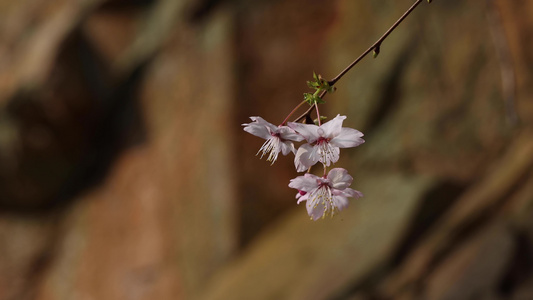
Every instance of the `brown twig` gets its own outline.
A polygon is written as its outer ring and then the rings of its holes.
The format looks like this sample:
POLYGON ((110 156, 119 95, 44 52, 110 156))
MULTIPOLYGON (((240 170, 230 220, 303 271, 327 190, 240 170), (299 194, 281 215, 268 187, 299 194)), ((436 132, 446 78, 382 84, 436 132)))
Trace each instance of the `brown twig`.
MULTIPOLYGON (((388 29, 380 38, 365 51, 349 65, 335 77, 327 83, 331 86, 334 86, 337 82, 339 80, 368 54, 373 51, 379 52, 380 47, 382 43, 411 12, 424 0, 416 0, 414 4, 388 29)), ((295 120, 295 122, 299 122, 309 115, 316 105, 314 104, 304 113, 295 120)), ((321 98, 327 93, 324 91, 318 96, 321 98)))

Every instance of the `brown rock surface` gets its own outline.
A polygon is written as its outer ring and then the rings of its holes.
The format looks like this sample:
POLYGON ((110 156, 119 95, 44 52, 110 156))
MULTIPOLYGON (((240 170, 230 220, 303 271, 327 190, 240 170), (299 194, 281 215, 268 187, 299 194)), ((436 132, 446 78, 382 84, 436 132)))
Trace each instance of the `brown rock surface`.
POLYGON ((382 43, 379 58, 366 58, 336 84, 338 92, 327 96, 323 111, 330 117, 339 113, 348 116, 345 125, 363 130, 367 143, 355 149, 343 149, 340 165, 355 176, 354 187, 366 195, 334 219, 311 222, 287 185, 296 174, 291 157, 280 157, 274 167, 254 156, 262 141, 243 132, 240 125, 257 114, 276 124, 300 101, 313 70, 330 79, 374 42, 414 1, 260 1, 86 0, 82 1, 0 0, 0 300, 66 299, 530 299, 533 280, 533 143, 532 34, 533 6, 527 1, 425 1, 382 43))

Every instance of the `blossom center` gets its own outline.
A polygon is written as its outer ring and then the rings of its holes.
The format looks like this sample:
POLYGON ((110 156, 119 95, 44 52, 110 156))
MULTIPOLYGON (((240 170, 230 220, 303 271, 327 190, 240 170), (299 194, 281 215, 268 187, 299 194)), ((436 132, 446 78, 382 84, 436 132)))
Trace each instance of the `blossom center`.
POLYGON ((327 166, 328 166, 332 163, 330 162, 337 162, 335 149, 330 145, 329 140, 331 139, 320 137, 317 141, 316 143, 317 151, 319 155, 319 161, 323 163, 327 166))
POLYGON ((328 181, 323 181, 325 182, 320 182, 318 187, 314 193, 311 194, 309 200, 313 206, 313 209, 318 209, 319 205, 323 207, 324 211, 323 212, 322 218, 325 218, 327 216, 333 217, 339 209, 335 205, 333 198, 332 192, 328 181))
POLYGON ((271 136, 280 138, 280 133, 278 132, 270 132, 270 134, 271 136))
POLYGON ((316 142, 317 145, 321 145, 329 143, 330 139, 322 137, 319 137, 317 141, 316 142))

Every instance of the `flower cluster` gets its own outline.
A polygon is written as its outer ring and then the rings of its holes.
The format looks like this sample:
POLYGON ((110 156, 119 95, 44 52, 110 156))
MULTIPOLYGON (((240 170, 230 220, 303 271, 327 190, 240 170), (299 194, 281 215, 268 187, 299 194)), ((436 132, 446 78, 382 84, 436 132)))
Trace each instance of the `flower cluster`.
POLYGON ((242 124, 245 131, 266 140, 257 154, 261 153, 261 157, 266 156, 272 165, 277 159, 280 152, 284 155, 288 155, 291 151, 295 155, 294 164, 298 172, 308 171, 304 176, 299 176, 291 180, 289 187, 299 190, 296 196, 298 203, 305 201, 309 216, 314 220, 327 216, 333 216, 337 212, 347 207, 349 197, 357 198, 362 197, 362 193, 350 188, 353 179, 344 168, 333 168, 326 175, 327 167, 339 161, 340 148, 356 147, 364 143, 363 135, 360 131, 350 128, 342 127, 345 116, 338 115, 327 123, 317 125, 292 122, 276 126, 259 117, 251 117, 252 123, 242 124), (309 173, 311 168, 320 161, 324 168, 324 176, 320 177, 309 173), (306 142, 296 150, 294 142, 306 142))
MULTIPOLYGON (((337 82, 369 53, 373 52, 374 59, 378 56, 382 43, 397 26, 422 2, 417 0, 376 42, 335 77, 330 80, 325 79, 320 75, 313 72, 313 80, 307 82, 308 87, 315 92, 304 93, 302 102, 294 108, 280 125, 276 126, 259 117, 251 117, 253 123, 243 124, 245 131, 267 140, 260 149, 261 157, 268 155, 267 160, 273 164, 277 159, 280 152, 285 156, 291 152, 295 155, 294 163, 298 172, 308 171, 304 176, 300 176, 291 180, 289 186, 298 190, 297 198, 298 202, 306 201, 308 213, 313 220, 329 215, 333 216, 336 212, 345 208, 348 204, 348 197, 358 198, 363 196, 360 192, 349 188, 353 180, 346 170, 341 168, 334 168, 327 172, 327 168, 339 160, 340 148, 347 148, 359 146, 364 142, 362 133, 354 129, 342 127, 342 123, 346 117, 338 115, 330 121, 321 125, 322 117, 319 111, 319 104, 325 104, 324 96, 335 91, 337 82), (301 106, 307 103, 311 107, 293 122, 286 122, 301 106), (319 162, 324 166, 323 178, 310 174, 311 167, 319 162), (314 125, 311 116, 312 109, 316 109, 317 118, 314 125), (293 142, 301 142, 305 140, 305 143, 296 150, 293 142), (297 122, 305 119, 305 124, 297 122)), ((426 1, 431 4, 431 0, 426 1)))
POLYGON ((342 210, 348 206, 348 197, 354 197, 357 199, 363 196, 361 192, 349 188, 353 179, 344 168, 334 168, 324 177, 319 177, 309 173, 291 180, 289 186, 298 190, 296 197, 299 203, 306 200, 306 205, 309 216, 314 220, 328 215, 332 216, 338 211, 342 210))

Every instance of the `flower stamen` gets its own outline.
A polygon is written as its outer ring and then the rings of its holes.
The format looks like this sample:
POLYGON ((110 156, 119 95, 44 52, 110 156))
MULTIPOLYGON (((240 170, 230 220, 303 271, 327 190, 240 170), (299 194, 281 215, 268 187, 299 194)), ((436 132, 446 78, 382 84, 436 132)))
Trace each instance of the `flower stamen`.
POLYGON ((327 183, 322 183, 317 189, 310 197, 309 201, 314 204, 313 207, 315 210, 321 204, 324 208, 324 212, 321 218, 325 218, 326 216, 330 216, 331 218, 335 215, 338 210, 336 206, 334 205, 333 200, 331 189, 327 183))
POLYGON ((266 140, 265 142, 259 150, 256 155, 257 156, 262 151, 261 158, 268 153, 267 161, 271 161, 271 165, 277 160, 281 145, 280 144, 281 140, 280 139, 276 134, 272 134, 272 137, 266 140))

